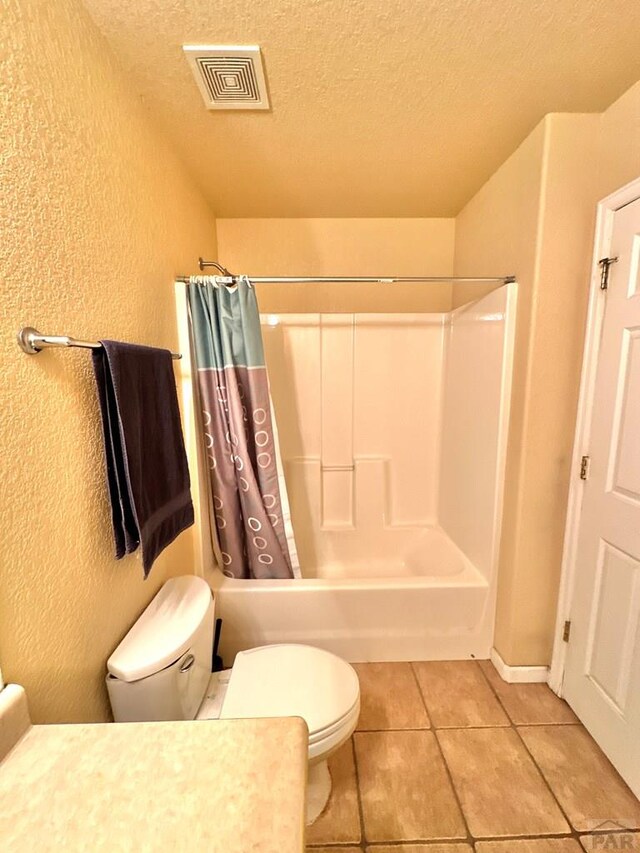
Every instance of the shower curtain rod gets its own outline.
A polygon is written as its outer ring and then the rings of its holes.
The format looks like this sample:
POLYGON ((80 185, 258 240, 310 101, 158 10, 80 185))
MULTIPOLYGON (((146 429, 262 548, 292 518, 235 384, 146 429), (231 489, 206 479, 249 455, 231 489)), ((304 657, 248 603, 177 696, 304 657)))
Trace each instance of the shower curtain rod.
MULTIPOLYGON (((515 276, 479 277, 447 276, 295 276, 274 277, 246 276, 254 284, 322 283, 428 283, 465 282, 481 283, 494 282, 510 283, 516 281, 515 276)), ((199 268, 203 270, 208 267, 213 267, 221 274, 217 277, 221 283, 230 286, 237 285, 245 276, 234 275, 217 262, 204 260, 199 257, 199 268)), ((185 276, 178 276, 176 280, 182 283, 189 283, 191 277, 185 276)))

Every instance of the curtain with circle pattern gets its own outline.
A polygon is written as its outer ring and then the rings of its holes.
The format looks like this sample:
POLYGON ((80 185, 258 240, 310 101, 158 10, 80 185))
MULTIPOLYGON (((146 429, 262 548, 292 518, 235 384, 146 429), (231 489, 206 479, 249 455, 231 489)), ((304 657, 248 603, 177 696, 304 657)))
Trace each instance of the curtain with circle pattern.
POLYGON ((300 575, 272 408, 255 290, 247 278, 231 288, 217 281, 216 276, 193 276, 187 288, 188 303, 197 377, 204 449, 209 475, 213 519, 224 575, 236 578, 292 578, 300 575))

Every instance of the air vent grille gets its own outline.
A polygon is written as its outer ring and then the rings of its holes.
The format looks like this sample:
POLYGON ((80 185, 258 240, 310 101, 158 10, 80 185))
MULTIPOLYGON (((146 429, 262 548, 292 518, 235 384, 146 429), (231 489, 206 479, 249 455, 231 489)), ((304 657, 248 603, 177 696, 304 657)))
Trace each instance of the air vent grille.
POLYGON ((269 104, 260 48, 256 46, 244 47, 216 46, 198 46, 184 45, 183 49, 208 109, 269 109, 269 104))

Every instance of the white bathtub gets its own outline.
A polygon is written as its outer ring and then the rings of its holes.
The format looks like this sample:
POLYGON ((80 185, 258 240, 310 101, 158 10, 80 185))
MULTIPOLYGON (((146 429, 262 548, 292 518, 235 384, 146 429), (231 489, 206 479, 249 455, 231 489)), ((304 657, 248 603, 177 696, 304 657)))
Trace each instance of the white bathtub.
POLYGON ((393 562, 388 560, 327 564, 322 567, 322 577, 287 580, 258 581, 229 579, 216 572, 214 582, 218 615, 223 618, 221 652, 226 664, 231 664, 238 651, 262 644, 288 642, 308 643, 331 651, 350 661, 436 660, 488 657, 491 646, 494 608, 487 581, 441 529, 436 527, 421 531, 401 558, 393 562))
MULTIPOLYGON (((294 580, 235 580, 205 569, 205 557, 200 561, 216 595, 217 615, 224 619, 220 651, 228 666, 238 651, 263 644, 290 642, 314 644, 352 661, 433 660, 487 658, 492 647, 515 312, 515 285, 510 284, 446 315, 326 317, 289 316, 267 326, 264 335, 294 525, 303 578, 294 580)), ((205 556, 211 547, 203 525, 199 551, 205 556)))

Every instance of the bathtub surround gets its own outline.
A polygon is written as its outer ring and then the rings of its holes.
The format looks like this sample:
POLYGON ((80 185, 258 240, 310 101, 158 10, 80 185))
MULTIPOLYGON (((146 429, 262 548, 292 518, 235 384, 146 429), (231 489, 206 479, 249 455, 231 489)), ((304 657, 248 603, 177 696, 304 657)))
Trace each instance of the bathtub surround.
POLYGON ((45 331, 68 332, 90 340, 110 336, 178 350, 172 282, 176 274, 192 272, 199 253, 215 256, 215 220, 207 204, 133 90, 110 49, 79 2, 63 0, 45 4, 24 0, 7 0, 0 17, 2 132, 0 243, 3 387, 0 411, 0 445, 3 451, 0 598, 0 661, 5 679, 26 685, 34 722, 100 721, 110 719, 103 672, 105 659, 166 578, 183 572, 193 563, 192 534, 186 531, 160 556, 147 582, 143 582, 137 555, 115 562, 106 499, 99 410, 88 351, 80 349, 54 350, 29 358, 16 347, 15 333, 23 324, 36 323, 45 331))
POLYGON ((218 285, 213 277, 192 277, 187 287, 204 447, 209 475, 207 485, 214 523, 211 527, 222 572, 231 578, 293 578, 299 571, 284 478, 281 469, 258 311, 254 288, 246 279, 233 288, 218 285))
POLYGON ((141 548, 144 576, 147 577, 156 558, 182 531, 194 524, 194 512, 190 490, 190 482, 171 355, 167 350, 104 340, 101 348, 92 351, 93 364, 101 410, 108 490, 110 501, 116 560, 141 548))
POLYGON ((221 654, 231 659, 237 651, 266 642, 303 642, 318 645, 352 661, 488 657, 492 642, 504 451, 507 425, 515 285, 507 285, 450 314, 263 315, 263 332, 281 441, 303 578, 294 583, 237 581, 215 573, 212 578, 225 624, 221 654))

